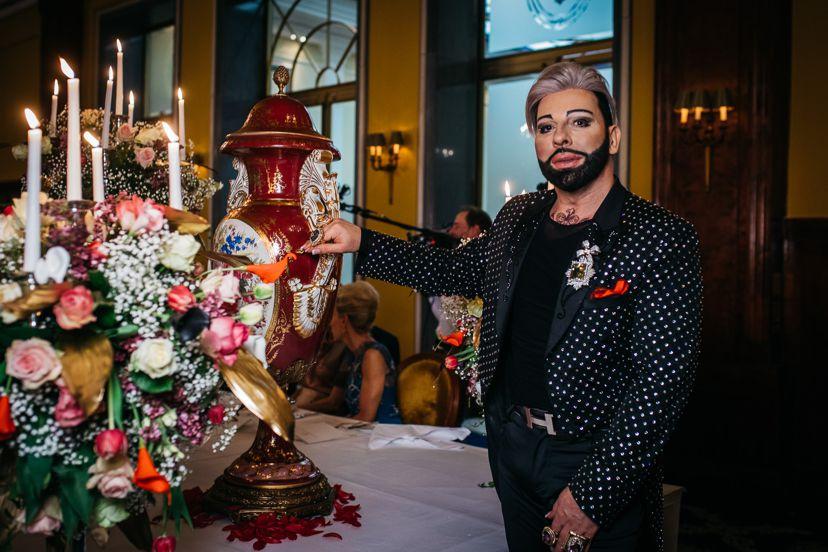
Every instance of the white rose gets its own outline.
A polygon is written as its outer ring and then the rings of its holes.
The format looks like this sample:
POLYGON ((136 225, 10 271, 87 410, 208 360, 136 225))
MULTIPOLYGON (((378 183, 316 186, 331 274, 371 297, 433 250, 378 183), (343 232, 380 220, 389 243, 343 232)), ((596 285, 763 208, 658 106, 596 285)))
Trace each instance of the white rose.
MULTIPOLYGON (((23 226, 25 226, 26 218, 26 212, 28 192, 22 192, 20 198, 13 198, 13 210, 14 214, 23 226)), ((48 201, 48 195, 44 192, 40 192, 39 197, 40 206, 44 204, 48 201)))
POLYGON ((259 283, 254 288, 253 293, 254 297, 258 300, 265 300, 270 298, 273 296, 274 286, 273 284, 259 283))
POLYGON ((193 270, 193 261, 195 256, 200 249, 200 245, 192 235, 173 234, 175 235, 163 245, 160 260, 163 265, 172 270, 186 272, 193 270))
POLYGON ((28 155, 28 148, 27 144, 17 144, 12 147, 11 151, 13 158, 19 161, 27 159, 28 155))
POLYGON ((220 272, 213 272, 201 281, 200 286, 203 292, 207 295, 217 291, 219 296, 224 302, 233 303, 239 295, 239 279, 231 273, 223 274, 220 272))
POLYGON ((239 310, 238 314, 238 318, 240 322, 248 326, 254 326, 263 319, 263 308, 262 303, 254 302, 246 305, 239 310))
POLYGON ((173 345, 170 340, 161 338, 153 338, 141 342, 137 349, 131 354, 130 365, 131 369, 140 371, 155 379, 170 375, 175 372, 176 367, 173 352, 173 345))
POLYGON ((20 238, 21 234, 19 229, 19 225, 15 221, 13 216, 0 214, 0 242, 10 241, 11 239, 20 238))
POLYGON ((22 296, 22 290, 19 284, 15 282, 0 285, 0 304, 4 304, 8 302, 12 301, 22 296))
POLYGON ((135 137, 135 142, 142 145, 151 145, 155 142, 163 138, 162 129, 156 126, 142 128, 135 137))

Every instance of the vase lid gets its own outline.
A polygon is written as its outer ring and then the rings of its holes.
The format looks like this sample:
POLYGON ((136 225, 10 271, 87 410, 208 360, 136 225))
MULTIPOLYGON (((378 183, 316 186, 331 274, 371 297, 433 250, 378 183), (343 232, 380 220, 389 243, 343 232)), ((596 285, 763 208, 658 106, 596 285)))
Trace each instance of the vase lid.
POLYGON ((241 129, 228 135, 220 150, 224 153, 243 153, 248 150, 262 148, 288 148, 304 150, 327 149, 332 150, 335 159, 339 159, 339 152, 333 147, 330 138, 324 136, 314 128, 313 122, 306 108, 301 102, 285 93, 285 89, 290 80, 289 70, 283 66, 278 66, 274 72, 273 79, 278 89, 277 93, 260 101, 254 105, 241 129))

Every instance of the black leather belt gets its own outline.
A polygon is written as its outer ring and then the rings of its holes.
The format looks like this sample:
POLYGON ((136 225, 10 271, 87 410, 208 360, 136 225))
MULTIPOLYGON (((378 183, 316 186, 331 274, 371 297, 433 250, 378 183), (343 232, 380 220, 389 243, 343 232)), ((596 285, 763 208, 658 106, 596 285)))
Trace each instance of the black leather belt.
POLYGON ((520 406, 512 406, 511 412, 515 419, 518 419, 530 429, 539 429, 544 431, 556 440, 569 441, 578 442, 576 441, 592 440, 593 434, 579 435, 574 435, 559 432, 555 427, 555 419, 553 414, 545 410, 520 406))

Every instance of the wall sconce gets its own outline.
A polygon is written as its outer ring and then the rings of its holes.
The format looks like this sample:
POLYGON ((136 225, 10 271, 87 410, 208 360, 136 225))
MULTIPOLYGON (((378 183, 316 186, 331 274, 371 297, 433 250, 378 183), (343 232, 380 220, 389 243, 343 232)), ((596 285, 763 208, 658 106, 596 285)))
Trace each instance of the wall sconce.
POLYGON ((390 134, 390 139, 387 143, 384 133, 373 133, 368 135, 366 140, 371 168, 378 171, 385 171, 389 173, 389 204, 393 204, 393 175, 398 165, 400 149, 403 143, 403 137, 401 131, 392 131, 390 134))
POLYGON ((679 114, 679 128, 685 143, 691 144, 695 143, 700 144, 704 147, 705 172, 705 189, 709 192, 711 166, 712 148, 724 141, 728 124, 728 113, 734 110, 731 93, 729 89, 720 89, 714 92, 702 90, 686 91, 682 92, 676 106, 675 112, 679 114))

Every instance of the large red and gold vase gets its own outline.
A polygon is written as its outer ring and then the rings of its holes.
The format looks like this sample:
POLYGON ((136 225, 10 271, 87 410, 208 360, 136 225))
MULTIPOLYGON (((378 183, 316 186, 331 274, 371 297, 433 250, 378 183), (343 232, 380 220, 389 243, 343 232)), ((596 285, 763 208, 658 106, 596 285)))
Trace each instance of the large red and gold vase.
MULTIPOLYGON (((316 131, 305 106, 283 92, 290 77, 286 68, 280 66, 273 75, 280 92, 257 103, 240 130, 228 135, 220 151, 233 156, 238 175, 232 182, 228 200, 228 213, 215 229, 213 249, 223 254, 246 256, 256 264, 278 262, 288 253, 295 252, 330 221, 339 217, 339 202, 335 174, 327 173, 327 165, 340 157, 330 140, 316 131)), ((250 518, 264 512, 282 512, 300 516, 328 514, 332 509, 333 491, 325 476, 291 442, 275 434, 268 425, 260 421, 256 437, 251 447, 223 471, 207 494, 207 504, 213 509, 225 512, 235 519, 250 518)), ((263 335, 266 342, 265 356, 269 372, 281 387, 301 381, 315 361, 332 313, 340 275, 341 259, 339 255, 299 255, 289 266, 289 272, 275 283, 272 298, 266 301, 263 335)))

